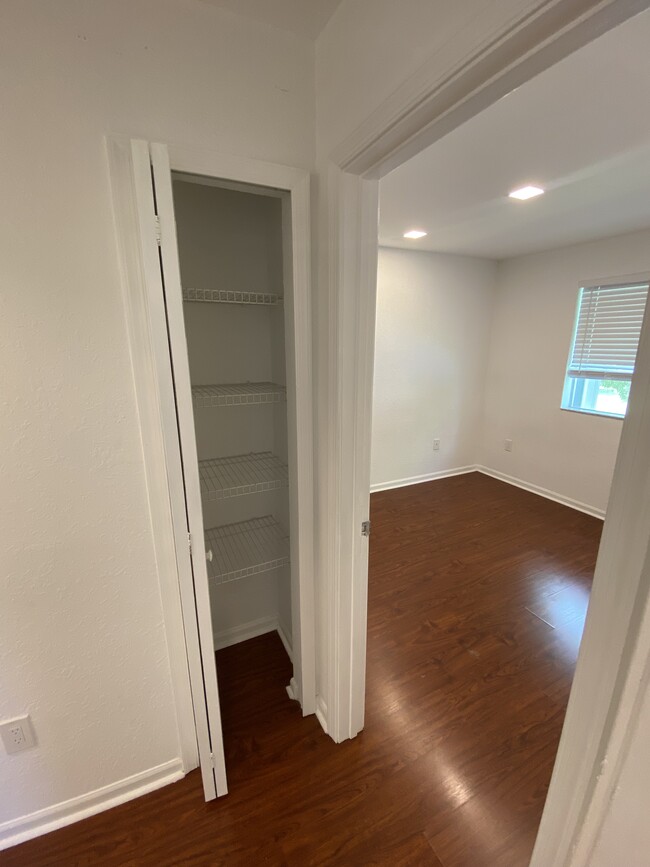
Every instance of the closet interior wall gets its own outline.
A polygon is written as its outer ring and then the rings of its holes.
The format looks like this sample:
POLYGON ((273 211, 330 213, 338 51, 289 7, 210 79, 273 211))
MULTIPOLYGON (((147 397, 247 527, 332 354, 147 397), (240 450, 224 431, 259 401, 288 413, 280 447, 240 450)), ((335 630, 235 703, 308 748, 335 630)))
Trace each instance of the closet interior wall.
POLYGON ((213 560, 208 563, 213 628, 216 647, 223 647, 256 634, 278 630, 290 654, 291 642, 291 581, 289 559, 289 495, 283 288, 282 193, 258 194, 208 180, 181 175, 172 177, 186 330, 201 483, 206 550, 213 549, 213 560))

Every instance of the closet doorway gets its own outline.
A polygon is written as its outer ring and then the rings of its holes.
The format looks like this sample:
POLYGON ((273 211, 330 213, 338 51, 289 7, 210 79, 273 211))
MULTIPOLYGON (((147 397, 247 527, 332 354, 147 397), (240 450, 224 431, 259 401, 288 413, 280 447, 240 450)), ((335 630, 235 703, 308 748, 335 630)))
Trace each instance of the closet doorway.
POLYGON ((185 771, 200 764, 206 801, 228 792, 215 650, 277 630, 294 669, 285 699, 299 701, 304 716, 315 711, 313 552, 311 329, 308 274, 308 175, 298 170, 141 141, 110 143, 118 228, 125 267, 126 299, 154 532, 185 771))

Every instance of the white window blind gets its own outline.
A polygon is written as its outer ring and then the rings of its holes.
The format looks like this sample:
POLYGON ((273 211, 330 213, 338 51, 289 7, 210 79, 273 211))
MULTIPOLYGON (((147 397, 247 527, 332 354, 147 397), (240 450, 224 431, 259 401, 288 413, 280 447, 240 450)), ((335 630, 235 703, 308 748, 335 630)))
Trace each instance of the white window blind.
POLYGON ((648 292, 648 282, 639 283, 588 287, 581 290, 577 323, 567 374, 571 377, 590 379, 629 380, 633 374, 638 344, 648 292))

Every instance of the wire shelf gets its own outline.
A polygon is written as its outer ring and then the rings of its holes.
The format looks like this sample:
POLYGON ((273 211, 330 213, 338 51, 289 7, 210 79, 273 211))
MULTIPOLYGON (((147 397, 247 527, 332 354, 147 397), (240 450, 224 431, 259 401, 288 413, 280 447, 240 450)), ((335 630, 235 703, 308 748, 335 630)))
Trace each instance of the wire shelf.
POLYGON ((244 291, 209 289, 185 288, 183 292, 183 300, 189 302, 204 302, 233 304, 274 306, 282 301, 282 297, 274 293, 264 293, 244 291))
POLYGON ((280 489, 288 486, 288 467, 277 457, 270 452, 262 452, 211 459, 199 462, 200 485, 203 498, 208 501, 213 501, 255 493, 280 489))
POLYGON ((286 387, 271 382, 251 383, 245 383, 196 386, 192 388, 193 399, 195 407, 215 407, 241 405, 278 403, 286 399, 286 387))
POLYGON ((289 564, 289 537, 272 516, 265 516, 247 521, 208 529, 205 534, 206 553, 212 552, 212 560, 208 559, 207 565, 209 577, 217 583, 224 583, 269 571, 289 564))

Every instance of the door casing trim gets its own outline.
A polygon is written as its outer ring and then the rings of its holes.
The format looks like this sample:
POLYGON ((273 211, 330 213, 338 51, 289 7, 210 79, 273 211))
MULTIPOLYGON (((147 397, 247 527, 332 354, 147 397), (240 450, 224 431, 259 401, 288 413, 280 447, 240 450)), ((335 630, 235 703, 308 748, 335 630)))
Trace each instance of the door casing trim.
MULTIPOLYGON (((170 490, 169 460, 180 460, 180 451, 170 458, 166 451, 179 438, 162 412, 162 395, 153 347, 152 322, 148 308, 145 272, 141 249, 130 138, 123 136, 109 136, 106 140, 113 195, 113 208, 130 353, 140 428, 156 562, 159 577, 181 758, 184 773, 198 766, 196 734, 177 556, 190 558, 188 545, 178 552, 174 544, 172 497, 180 492, 170 490)), ((291 356, 287 364, 287 377, 297 398, 289 407, 294 446, 292 490, 299 519, 297 533, 292 532, 291 555, 298 580, 292 580, 294 682, 303 685, 297 698, 301 703, 304 716, 316 712, 313 539, 313 451, 310 250, 310 177, 304 170, 176 144, 166 144, 171 170, 289 193, 285 210, 291 229, 291 265, 293 288, 285 315, 292 317, 294 328, 288 342, 291 356)))

